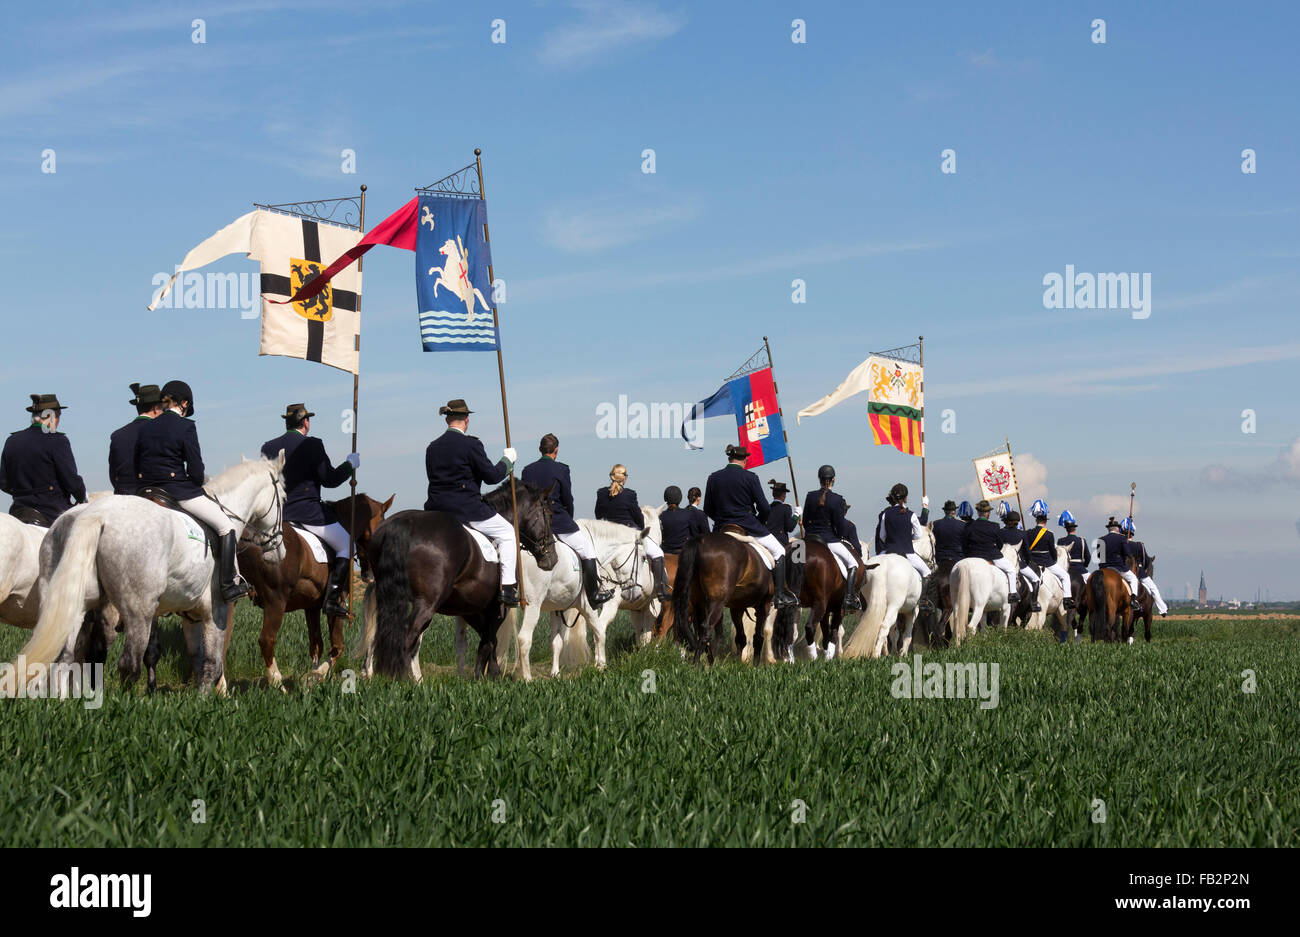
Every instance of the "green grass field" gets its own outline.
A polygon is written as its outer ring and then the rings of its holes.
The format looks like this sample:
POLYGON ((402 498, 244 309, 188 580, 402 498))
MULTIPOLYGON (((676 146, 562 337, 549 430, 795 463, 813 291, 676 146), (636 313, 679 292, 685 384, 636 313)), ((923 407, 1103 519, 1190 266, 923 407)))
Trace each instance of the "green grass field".
MULTIPOLYGON (((1157 621, 1151 646, 1059 646, 1049 634, 1016 632, 978 636, 956 651, 925 657, 1000 664, 1000 706, 986 711, 971 699, 901 700, 891 696, 891 661, 808 663, 753 668, 728 660, 707 671, 683 663, 675 647, 634 649, 626 622, 612 636, 610 669, 555 680, 471 682, 445 672, 453 662, 450 621, 438 619, 424 642, 427 683, 362 682, 350 693, 339 676, 309 689, 295 679, 308 665, 301 614, 285 623, 278 659, 290 682, 287 694, 265 688, 256 640, 261 612, 241 602, 229 658, 230 698, 202 697, 186 686, 179 625, 168 619, 158 695, 118 689, 114 647, 103 709, 88 712, 79 701, 0 701, 0 844, 53 846, 406 845, 1296 846, 1300 836, 1300 619, 1157 621), (1257 675, 1254 694, 1241 689, 1248 669, 1257 675), (648 670, 654 673, 655 692, 643 692, 648 670)), ((12 660, 28 634, 0 625, 0 659, 12 660)), ((534 659, 550 659, 544 619, 534 659)))

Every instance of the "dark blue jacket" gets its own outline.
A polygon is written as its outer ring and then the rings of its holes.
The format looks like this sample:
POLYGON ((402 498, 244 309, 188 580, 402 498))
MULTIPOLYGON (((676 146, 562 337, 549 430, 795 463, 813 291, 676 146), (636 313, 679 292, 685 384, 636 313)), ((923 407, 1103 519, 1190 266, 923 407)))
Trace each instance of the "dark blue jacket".
POLYGON ((692 505, 685 509, 690 518, 692 526, 692 537, 704 535, 711 532, 711 525, 707 515, 698 507, 692 505))
POLYGON ((111 434, 108 457, 109 469, 109 478, 114 494, 125 495, 134 494, 138 487, 134 465, 135 447, 142 424, 150 421, 151 417, 140 415, 111 434))
POLYGON ((1048 567, 1055 566, 1057 561, 1055 536, 1044 526, 1036 526, 1025 533, 1021 549, 1021 561, 1027 564, 1031 560, 1042 567, 1048 567), (1037 547, 1032 545, 1037 537, 1037 547))
POLYGON ((967 524, 954 516, 945 516, 934 523, 931 528, 935 538, 935 559, 940 562, 957 562, 963 558, 963 538, 967 524))
POLYGON ((1099 538, 1097 542, 1098 552, 1099 568, 1109 568, 1119 570, 1127 570, 1127 558, 1128 554, 1126 538, 1120 533, 1112 531, 1099 538))
POLYGON ((659 516, 662 533, 662 540, 661 547, 665 553, 680 553, 687 542, 697 536, 693 529, 692 511, 669 507, 664 509, 659 516))
POLYGON ((784 501, 773 501, 770 506, 769 514, 765 525, 783 546, 788 546, 789 540, 789 533, 795 529, 797 523, 793 515, 793 508, 784 501))
POLYGON ((1148 566, 1148 555, 1142 542, 1134 540, 1129 540, 1126 545, 1127 555, 1136 560, 1137 569, 1136 574, 1139 579, 1145 578, 1149 575, 1148 566))
POLYGON ((965 558, 977 558, 993 561, 1001 557, 1001 547, 1003 542, 999 526, 987 518, 978 517, 966 525, 963 537, 963 552, 965 558))
POLYGON ((551 486, 549 499, 552 507, 552 531, 557 534, 570 534, 580 529, 573 518, 574 510, 570 470, 566 463, 560 463, 553 458, 544 456, 525 467, 520 476, 524 483, 536 485, 544 489, 551 486))
POLYGON ((806 534, 814 535, 827 542, 843 540, 846 535, 845 518, 845 502, 842 496, 830 489, 825 490, 824 504, 820 503, 822 499, 822 488, 807 493, 802 514, 803 527, 806 534))
POLYGON ((0 490, 12 495, 14 507, 30 507, 44 515, 51 523, 73 504, 86 502, 85 484, 78 473, 68 437, 59 432, 47 432, 43 424, 34 423, 26 429, 10 434, 0 454, 0 490))
POLYGON ((880 527, 881 552, 904 555, 914 552, 912 523, 913 513, 905 507, 891 506, 883 512, 880 527))
POLYGON ((712 473, 707 480, 703 500, 704 512, 713 522, 715 527, 727 524, 738 525, 750 536, 765 537, 770 533, 765 525, 770 513, 770 506, 757 475, 736 464, 729 465, 712 473))
POLYGON ((337 520, 321 502, 321 488, 335 488, 351 478, 353 473, 351 464, 345 461, 337 467, 332 465, 320 438, 307 436, 296 430, 292 430, 263 444, 261 452, 266 459, 276 459, 281 449, 286 454, 283 475, 286 493, 283 517, 285 521, 314 526, 324 526, 337 520))
POLYGON ((204 496, 203 485, 205 472, 195 424, 172 410, 168 410, 141 426, 138 432, 134 458, 137 487, 148 485, 160 487, 178 501, 204 496))
POLYGON ((845 545, 849 546, 860 556, 862 556, 862 548, 854 522, 846 518, 845 521, 846 535, 844 539, 845 545))
POLYGON ((427 499, 424 505, 425 510, 445 511, 455 516, 463 523, 486 520, 497 513, 482 500, 481 485, 485 483, 494 485, 503 481, 509 473, 504 458, 494 464, 489 461, 481 440, 454 429, 448 429, 444 434, 431 442, 426 451, 426 471, 428 479, 427 499))
POLYGON ((596 519, 620 524, 642 530, 647 524, 638 502, 636 492, 628 488, 623 488, 617 496, 611 496, 608 486, 597 491, 594 513, 596 519))
POLYGON ((1075 534, 1070 534, 1060 539, 1057 545, 1066 548, 1069 559, 1069 570, 1071 574, 1077 573, 1084 576, 1091 561, 1091 553, 1086 541, 1082 538, 1075 534))

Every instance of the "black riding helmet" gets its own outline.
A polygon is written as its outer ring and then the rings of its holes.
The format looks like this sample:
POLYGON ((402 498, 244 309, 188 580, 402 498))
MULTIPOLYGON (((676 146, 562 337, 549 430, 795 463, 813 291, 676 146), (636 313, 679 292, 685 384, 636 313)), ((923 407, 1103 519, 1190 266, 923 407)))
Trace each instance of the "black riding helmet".
POLYGON ((891 487, 887 500, 892 504, 898 504, 906 501, 908 494, 908 490, 906 486, 900 482, 891 487))
POLYGON ((1013 510, 1008 512, 1003 518, 1004 524, 1009 527, 1015 527, 1021 520, 1019 513, 1013 510))
POLYGON ((179 380, 168 381, 163 387, 161 397, 170 398, 174 403, 187 402, 182 416, 191 417, 195 411, 192 391, 187 383, 179 380))
POLYGON ((835 470, 830 464, 823 464, 818 470, 817 474, 819 482, 834 479, 836 475, 835 470))
POLYGON ((673 485, 669 485, 664 491, 663 496, 666 503, 672 505, 679 505, 682 498, 682 493, 680 487, 673 485))

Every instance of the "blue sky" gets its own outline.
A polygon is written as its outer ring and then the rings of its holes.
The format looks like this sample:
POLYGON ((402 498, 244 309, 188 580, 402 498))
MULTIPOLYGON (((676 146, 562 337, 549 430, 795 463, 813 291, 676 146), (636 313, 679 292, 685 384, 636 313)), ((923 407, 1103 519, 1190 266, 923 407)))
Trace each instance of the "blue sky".
MULTIPOLYGON (((372 224, 483 148, 495 267, 509 294, 501 309, 514 445, 529 459, 542 432, 558 433, 584 515, 612 463, 626 463, 643 503, 658 503, 665 484, 701 485, 735 431, 724 419, 706 423, 706 450, 687 453, 676 439, 596 439, 596 408, 603 402, 695 401, 708 395, 769 335, 801 493, 830 461, 860 523, 874 515, 895 480, 920 490, 919 461, 870 443, 864 395, 796 427, 793 412, 826 394, 870 352, 926 337, 927 470, 931 498, 970 496, 973 458, 1011 437, 1027 501, 1046 492, 1054 513, 1069 506, 1092 537, 1138 482, 1137 522, 1170 599, 1206 570, 1212 596, 1300 596, 1293 571, 1300 542, 1300 427, 1291 402, 1300 344, 1300 133, 1294 120, 1296 8, 1257 3, 1248 14, 1209 4, 911 4, 904 10, 816 2, 724 4, 589 2, 465 4, 208 1, 196 4, 43 4, 10 11, 0 46, 0 190, 10 211, 0 236, 11 342, 0 387, 17 430, 29 393, 56 391, 70 407, 63 422, 90 487, 107 488, 107 434, 130 417, 128 383, 184 377, 194 386, 203 450, 213 472, 278 433, 284 403, 303 400, 319 413, 314 429, 338 460, 349 450, 338 416, 352 398, 348 374, 285 358, 257 358, 257 323, 230 309, 146 312, 153 277, 253 204, 347 195, 366 183, 372 224), (1152 275, 1151 315, 1043 308, 1043 277, 1072 265, 1080 272, 1138 271, 1152 275), (956 174, 939 171, 943 149, 956 150, 956 174), (342 173, 341 150, 356 151, 356 174, 342 173), (793 19, 806 20, 806 44, 791 42, 793 19), (1241 172, 1244 148, 1256 150, 1257 173, 1241 172), (793 279, 805 280, 807 303, 791 303, 793 279), (940 433, 942 410, 955 411, 956 433, 940 433), (506 20, 506 43, 491 43, 494 18, 506 20), (191 42, 193 18, 205 19, 206 43, 191 42), (655 149, 656 173, 641 173, 643 149, 655 149), (1106 44, 1091 42, 1095 18, 1106 19, 1106 44), (56 151, 56 173, 41 172, 43 150, 56 151), (1255 411, 1255 433, 1241 432, 1245 409, 1255 411)), ((459 395, 478 411, 471 428, 493 452, 504 444, 494 356, 420 352, 410 252, 379 248, 366 256, 360 422, 363 488, 411 508, 424 501, 423 448, 441 428, 436 406, 459 395)), ((254 265, 235 256, 209 269, 240 272, 254 265)))

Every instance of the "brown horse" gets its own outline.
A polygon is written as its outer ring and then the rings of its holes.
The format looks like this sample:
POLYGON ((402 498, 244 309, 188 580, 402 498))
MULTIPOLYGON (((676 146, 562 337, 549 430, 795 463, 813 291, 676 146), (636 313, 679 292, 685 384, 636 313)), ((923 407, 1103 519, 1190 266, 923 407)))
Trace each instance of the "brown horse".
MULTIPOLYGON (((500 599, 500 564, 487 561, 458 518, 446 512, 407 510, 388 518, 375 532, 368 550, 375 581, 366 596, 364 652, 367 658, 364 672, 374 671, 383 675, 420 679, 419 650, 423 635, 436 613, 461 617, 480 635, 474 677, 500 675, 497 651, 498 630, 507 612, 500 599)), ((551 525, 550 488, 515 482, 521 545, 536 557, 540 569, 552 570, 558 560, 551 525)), ((509 521, 513 517, 510 482, 482 497, 486 504, 509 521)))
MULTIPOLYGON (((810 608, 810 613, 805 625, 805 640, 810 649, 815 649, 817 629, 820 625, 822 637, 821 646, 825 652, 829 644, 842 645, 841 630, 845 614, 843 605, 846 581, 828 547, 820 540, 804 539, 804 562, 790 565, 791 573, 790 589, 800 598, 799 606, 786 608, 778 612, 774 634, 774 653, 779 657, 785 656, 794 642, 794 624, 802 608, 810 608)), ((860 592, 865 568, 862 558, 850 549, 858 563, 855 575, 855 587, 860 592)))
MULTIPOLYGON (((697 664, 703 650, 710 664, 714 662, 713 635, 720 626, 724 609, 730 610, 736 637, 736 645, 743 658, 746 642, 743 618, 747 610, 754 612, 756 624, 753 641, 755 657, 763 645, 763 635, 773 597, 773 580, 770 572, 751 546, 728 533, 716 531, 689 541, 679 556, 672 594, 674 626, 678 638, 694 655, 697 664)), ((768 651, 770 661, 773 648, 769 642, 768 651)))
MULTIPOLYGON (((1142 611, 1135 613, 1135 617, 1140 619, 1144 622, 1145 634, 1145 642, 1150 643, 1152 637, 1151 630, 1151 624, 1154 613, 1154 598, 1144 586, 1139 585, 1138 599, 1142 611)), ((1147 571, 1150 576, 1154 577, 1154 556, 1147 554, 1147 571)), ((1138 576, 1136 558, 1129 558, 1129 568, 1138 576)), ((1135 632, 1136 624, 1133 629, 1135 632)))
MULTIPOLYGON (((269 685, 279 687, 283 681, 274 656, 279 631, 286 612, 304 610, 308 632, 313 677, 326 677, 342 653, 344 617, 330 617, 331 644, 328 659, 323 659, 324 653, 320 617, 325 598, 329 566, 316 561, 302 538, 289 523, 283 526, 285 557, 277 566, 266 563, 261 548, 248 540, 241 541, 238 554, 239 570, 253 588, 251 598, 263 611, 263 625, 259 640, 269 685)), ((354 534, 363 575, 369 576, 366 549, 375 530, 382 521, 396 495, 381 503, 359 492, 356 496, 356 530, 354 534)), ((350 497, 326 504, 344 528, 348 530, 352 517, 352 501, 350 497)))
POLYGON ((1133 613, 1130 603, 1130 593, 1126 582, 1116 570, 1109 568, 1102 568, 1089 575, 1080 609, 1087 612, 1090 625, 1091 640, 1113 642, 1117 640, 1127 641, 1133 634, 1133 613))

